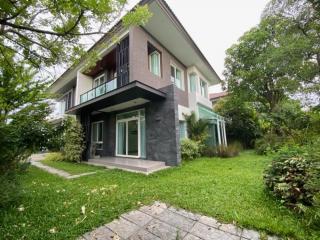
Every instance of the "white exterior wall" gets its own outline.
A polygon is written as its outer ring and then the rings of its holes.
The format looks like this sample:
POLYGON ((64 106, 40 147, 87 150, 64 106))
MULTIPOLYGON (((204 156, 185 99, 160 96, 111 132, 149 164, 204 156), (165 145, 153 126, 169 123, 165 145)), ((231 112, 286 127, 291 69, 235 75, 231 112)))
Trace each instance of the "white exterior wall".
POLYGON ((75 105, 81 104, 80 103, 80 95, 81 95, 86 92, 92 89, 93 85, 93 81, 92 77, 88 76, 84 74, 79 71, 77 73, 77 81, 75 95, 75 105))

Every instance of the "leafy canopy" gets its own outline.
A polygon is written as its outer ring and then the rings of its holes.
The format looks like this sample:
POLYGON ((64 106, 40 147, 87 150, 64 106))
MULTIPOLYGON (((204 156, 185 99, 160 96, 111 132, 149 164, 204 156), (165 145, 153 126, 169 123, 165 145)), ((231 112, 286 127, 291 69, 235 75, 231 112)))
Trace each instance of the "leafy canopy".
POLYGON ((226 69, 224 73, 226 78, 225 84, 230 92, 235 94, 239 100, 240 99, 257 103, 262 110, 266 112, 273 111, 278 104, 284 100, 298 93, 312 93, 319 94, 320 86, 320 47, 319 43, 320 19, 319 2, 310 0, 273 0, 267 6, 263 14, 263 18, 258 26, 253 28, 242 36, 237 43, 227 50, 227 56, 225 62, 226 69))
MULTIPOLYGON (((107 32, 112 24, 119 18, 128 0, 56 0, 52 1, 42 0, 24 0, 18 1, 4 0, 0 2, 0 54, 5 57, 4 53, 8 50, 15 52, 22 59, 27 60, 29 64, 37 68, 64 63, 70 63, 80 58, 85 52, 87 42, 83 40, 83 36, 101 36, 107 32)), ((125 17, 123 22, 125 27, 135 24, 144 24, 150 16, 147 6, 139 6, 133 11, 128 13, 125 17)))

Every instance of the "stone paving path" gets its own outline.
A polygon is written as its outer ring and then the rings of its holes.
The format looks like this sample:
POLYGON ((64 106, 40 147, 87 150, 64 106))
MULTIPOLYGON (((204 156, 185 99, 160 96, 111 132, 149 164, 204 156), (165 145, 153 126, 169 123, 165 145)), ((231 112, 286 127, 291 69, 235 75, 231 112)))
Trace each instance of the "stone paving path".
MULTIPOLYGON (((232 224, 224 224, 219 222, 213 218, 191 213, 181 209, 177 209, 160 202, 156 202, 150 206, 144 206, 137 210, 121 215, 121 217, 109 223, 83 235, 77 240, 122 240, 126 239, 131 240, 183 240, 257 240, 261 238, 258 232, 253 230, 239 228, 232 224)), ((267 240, 278 240, 279 238, 272 236, 267 236, 267 240)))
POLYGON ((84 176, 95 174, 97 172, 91 172, 74 175, 71 174, 65 171, 54 168, 43 164, 40 161, 44 159, 45 155, 46 154, 35 154, 31 156, 30 161, 31 165, 35 166, 39 168, 52 174, 54 174, 67 179, 73 179, 78 178, 84 176))

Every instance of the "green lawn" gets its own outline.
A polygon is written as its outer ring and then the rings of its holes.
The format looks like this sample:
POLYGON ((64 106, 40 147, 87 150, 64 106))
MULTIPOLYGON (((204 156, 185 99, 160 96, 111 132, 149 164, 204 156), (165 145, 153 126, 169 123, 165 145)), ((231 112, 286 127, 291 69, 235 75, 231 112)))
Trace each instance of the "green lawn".
MULTIPOLYGON (((271 160, 266 157, 257 156, 250 152, 245 152, 238 157, 230 159, 201 159, 185 163, 180 167, 170 169, 148 176, 116 170, 99 170, 97 174, 72 180, 66 180, 31 167, 26 175, 20 176, 24 186, 24 191, 22 200, 24 211, 18 211, 18 205, 0 213, 0 235, 7 239, 73 239, 90 230, 112 220, 125 212, 138 207, 142 204, 149 204, 153 201, 158 200, 196 212, 215 217, 224 222, 230 222, 235 221, 240 226, 257 229, 265 232, 298 239, 319 239, 320 231, 306 226, 302 220, 283 207, 264 191, 262 176, 263 170, 271 160), (81 214, 81 206, 86 206, 86 216, 81 214), (51 228, 56 228, 56 233, 49 233, 51 228)), ((92 171, 92 167, 84 166, 88 172, 92 171)))
POLYGON ((85 164, 72 163, 66 162, 57 161, 45 160, 40 161, 45 165, 53 167, 67 172, 73 175, 91 172, 96 172, 96 171, 104 169, 104 168, 101 167, 89 166, 85 164))

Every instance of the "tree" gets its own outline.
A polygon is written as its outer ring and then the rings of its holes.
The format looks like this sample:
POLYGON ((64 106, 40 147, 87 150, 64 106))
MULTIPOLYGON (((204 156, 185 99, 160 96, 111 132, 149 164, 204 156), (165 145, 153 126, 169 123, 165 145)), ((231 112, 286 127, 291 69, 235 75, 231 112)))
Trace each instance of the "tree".
POLYGON ((262 136, 262 132, 261 123, 259 120, 259 114, 251 104, 247 102, 243 102, 231 96, 221 99, 215 106, 213 110, 225 118, 226 122, 226 129, 227 139, 229 139, 229 142, 238 141, 242 143, 244 147, 249 148, 253 147, 255 140, 262 136))
POLYGON ((67 120, 65 133, 64 136, 64 145, 63 152, 64 156, 67 161, 76 162, 80 162, 82 157, 82 154, 85 148, 84 135, 84 133, 81 124, 75 119, 71 117, 70 116, 67 120))
MULTIPOLYGON (((303 59, 297 67, 297 69, 304 69, 304 74, 300 76, 305 82, 303 90, 314 92, 320 94, 320 49, 319 45, 320 37, 319 33, 320 31, 320 2, 317 0, 271 0, 262 13, 263 20, 272 17, 276 17, 287 23, 287 25, 283 27, 280 33, 286 37, 287 45, 289 46, 296 47, 300 52, 303 59), (305 43, 301 46, 296 40, 298 38, 305 43)), ((286 73, 290 76, 296 73, 295 71, 286 73)))
POLYGON ((309 69, 315 69, 315 63, 311 61, 306 61, 306 54, 305 49, 309 49, 311 43, 302 35, 292 35, 284 33, 284 29, 291 27, 291 22, 285 19, 276 17, 271 17, 263 19, 259 25, 243 35, 237 43, 227 50, 227 56, 225 60, 225 65, 226 69, 224 73, 226 78, 225 83, 228 87, 228 91, 244 101, 255 102, 260 111, 267 112, 272 112, 280 102, 286 99, 291 95, 301 91, 314 77, 314 71, 309 69))
MULTIPOLYGON (((27 60, 31 66, 38 68, 55 65, 61 63, 71 63, 78 59, 83 55, 86 48, 86 43, 81 41, 83 36, 87 36, 94 35, 101 36, 107 32, 108 28, 121 14, 128 0, 55 0, 51 1, 41 0, 24 0, 18 1, 4 0, 0 2, 0 53, 2 57, 6 57, 5 51, 14 51, 21 59, 27 60)), ((122 21, 124 26, 129 26, 133 24, 142 24, 146 22, 150 16, 146 6, 140 6, 134 11, 127 14, 122 21)))

